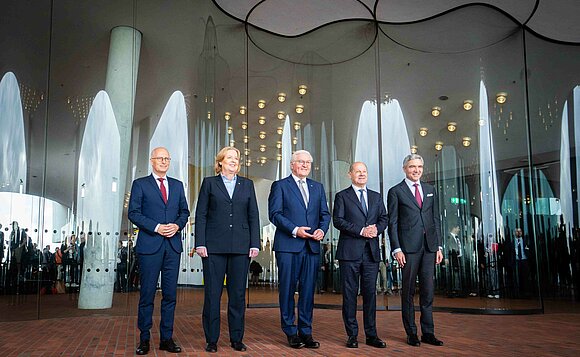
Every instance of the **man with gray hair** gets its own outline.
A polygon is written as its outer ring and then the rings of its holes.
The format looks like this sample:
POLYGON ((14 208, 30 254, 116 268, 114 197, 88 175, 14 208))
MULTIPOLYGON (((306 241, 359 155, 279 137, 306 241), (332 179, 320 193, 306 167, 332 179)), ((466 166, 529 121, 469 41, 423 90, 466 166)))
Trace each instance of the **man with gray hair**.
POLYGON ((277 227, 274 238, 274 249, 277 261, 279 281, 279 300, 282 330, 286 335, 291 348, 318 348, 320 344, 312 338, 312 322, 315 286, 319 267, 320 249, 320 243, 329 228, 330 218, 324 187, 321 183, 307 178, 310 173, 312 165, 312 157, 308 151, 298 150, 292 156, 290 165, 292 174, 286 178, 273 182, 268 200, 269 210, 269 219, 277 227), (297 286, 299 290, 298 307, 298 323, 295 322, 295 308, 294 297, 297 286))
POLYGON ((435 337, 432 309, 434 290, 434 281, 435 264, 439 264, 443 260, 440 221, 437 196, 433 186, 420 181, 423 171, 424 162, 422 157, 416 154, 412 154, 405 157, 403 161, 403 170, 406 176, 402 182, 389 189, 387 203, 389 218, 388 231, 393 255, 402 269, 402 283, 401 300, 403 324, 407 335, 407 344, 419 347, 421 342, 441 347, 444 343, 435 337), (419 279, 420 290, 421 328, 421 341, 417 336, 417 327, 415 323, 414 297, 417 275, 419 279))

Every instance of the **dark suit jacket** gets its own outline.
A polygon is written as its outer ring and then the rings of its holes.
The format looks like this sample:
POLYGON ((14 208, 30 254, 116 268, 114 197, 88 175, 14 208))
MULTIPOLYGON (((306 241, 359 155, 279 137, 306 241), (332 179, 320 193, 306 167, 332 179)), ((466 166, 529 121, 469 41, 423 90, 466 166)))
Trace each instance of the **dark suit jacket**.
POLYGON ((277 227, 274 239, 274 250, 281 252, 300 252, 307 243, 309 245, 313 253, 320 253, 320 242, 310 239, 306 239, 296 238, 292 236, 292 231, 295 227, 306 226, 311 227, 311 233, 320 228, 326 235, 330 222, 330 215, 324 190, 323 185, 320 183, 310 179, 306 179, 309 192, 309 203, 307 209, 305 205, 298 186, 291 175, 283 179, 276 181, 272 184, 268 200, 269 204, 269 220, 277 227))
POLYGON ((152 174, 135 180, 132 186, 128 212, 128 218, 140 229, 135 248, 137 253, 142 254, 153 254, 159 250, 165 238, 159 234, 154 232, 155 228, 159 224, 175 223, 179 226, 179 230, 169 241, 174 250, 178 253, 182 253, 181 231, 186 225, 190 213, 188 207, 182 181, 167 177, 167 183, 169 187, 169 195, 167 205, 163 201, 160 190, 152 174))
POLYGON ((195 247, 205 246, 210 254, 214 253, 225 254, 248 254, 250 248, 260 248, 260 233, 259 214, 253 181, 238 175, 236 185, 231 199, 220 175, 211 177, 206 177, 203 181, 199 194, 195 216, 195 247))
POLYGON ((374 262, 380 262, 380 255, 379 242, 377 237, 370 239, 360 235, 361 230, 368 225, 376 224, 379 235, 387 228, 387 224, 388 218, 383 200, 380 194, 374 191, 367 189, 368 204, 368 211, 366 216, 364 213, 358 195, 351 186, 337 193, 335 197, 333 215, 333 224, 340 232, 338 245, 336 253, 336 259, 341 260, 356 260, 361 258, 365 248, 365 244, 369 242, 374 262))
POLYGON ((399 248, 405 253, 417 253, 424 245, 424 236, 428 252, 435 252, 442 246, 439 209, 437 195, 433 186, 423 182, 421 182, 423 193, 423 199, 422 208, 420 208, 413 194, 404 180, 402 182, 394 186, 389 190, 387 202, 389 218, 389 226, 388 230, 392 251, 399 248))

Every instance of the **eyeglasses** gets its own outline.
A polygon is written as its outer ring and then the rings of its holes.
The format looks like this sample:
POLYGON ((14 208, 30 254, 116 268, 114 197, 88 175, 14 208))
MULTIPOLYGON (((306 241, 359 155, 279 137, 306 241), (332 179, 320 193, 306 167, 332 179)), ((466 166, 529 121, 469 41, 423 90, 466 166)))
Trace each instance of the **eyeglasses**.
POLYGON ((300 164, 301 165, 306 165, 308 166, 312 164, 312 161, 297 160, 293 162, 300 164))
POLYGON ((171 160, 171 158, 169 157, 154 157, 150 159, 155 160, 158 162, 165 162, 163 161, 170 162, 171 160))

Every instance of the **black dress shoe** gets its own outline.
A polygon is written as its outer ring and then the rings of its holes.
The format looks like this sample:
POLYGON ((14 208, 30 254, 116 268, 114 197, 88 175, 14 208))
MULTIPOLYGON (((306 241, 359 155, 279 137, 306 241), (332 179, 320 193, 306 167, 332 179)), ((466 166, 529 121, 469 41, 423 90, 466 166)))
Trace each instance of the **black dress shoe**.
POLYGON ((160 350, 164 350, 171 353, 179 353, 182 351, 181 347, 176 344, 172 338, 171 338, 167 340, 161 340, 159 347, 160 350))
POLYGON ((417 335, 416 334, 412 334, 407 336, 407 344, 408 344, 412 346, 416 346, 416 347, 420 346, 421 342, 419 340, 417 335))
POLYGON ((140 341, 139 345, 136 350, 136 354, 139 355, 147 355, 150 349, 150 345, 149 340, 143 340, 145 341, 140 341))
POLYGON ((215 343, 207 343, 205 350, 206 352, 215 353, 217 352, 217 344, 215 343))
POLYGON ((299 349, 305 346, 301 339, 298 335, 292 335, 287 337, 290 348, 291 347, 295 349, 299 349))
POLYGON ((385 348, 387 347, 386 343, 376 336, 372 336, 374 337, 367 337, 366 340, 366 344, 373 347, 378 348, 385 348))
POLYGON ((300 336, 303 343, 306 348, 316 349, 320 347, 320 343, 312 338, 312 335, 303 335, 301 336, 300 336))
POLYGON ((238 351, 243 352, 247 350, 247 346, 243 343, 240 341, 236 341, 238 342, 231 342, 231 346, 234 350, 238 351))
POLYGON ((346 347, 349 348, 358 348, 358 343, 357 336, 349 336, 347 341, 346 343, 346 347))
POLYGON ((424 334, 423 336, 422 334, 421 340, 422 342, 436 346, 443 346, 444 343, 440 340, 435 337, 434 334, 424 334))

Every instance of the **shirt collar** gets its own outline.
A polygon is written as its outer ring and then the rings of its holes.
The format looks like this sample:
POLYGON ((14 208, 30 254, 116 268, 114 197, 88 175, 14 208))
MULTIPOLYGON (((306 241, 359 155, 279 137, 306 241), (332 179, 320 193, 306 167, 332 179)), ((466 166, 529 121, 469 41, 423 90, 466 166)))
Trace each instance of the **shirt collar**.
POLYGON ((421 188, 421 183, 420 181, 414 182, 405 177, 405 179, 404 179, 406 183, 410 188, 414 188, 414 185, 417 184, 419 185, 419 188, 421 188))
POLYGON ((167 175, 163 176, 164 177, 160 176, 159 176, 153 172, 152 173, 152 174, 156 181, 158 181, 159 178, 163 178, 166 182, 167 180, 167 175))
POLYGON ((366 192, 367 190, 366 184, 364 187, 359 187, 353 184, 351 184, 351 188, 352 187, 354 191, 358 193, 361 189, 366 192))
POLYGON ((226 182, 236 182, 237 180, 237 174, 233 176, 233 178, 231 180, 226 177, 228 176, 226 176, 221 173, 220 172, 220 176, 221 176, 223 181, 226 182))
POLYGON ((296 183, 298 184, 298 181, 303 180, 306 182, 306 178, 302 179, 292 173, 291 175, 296 183))

